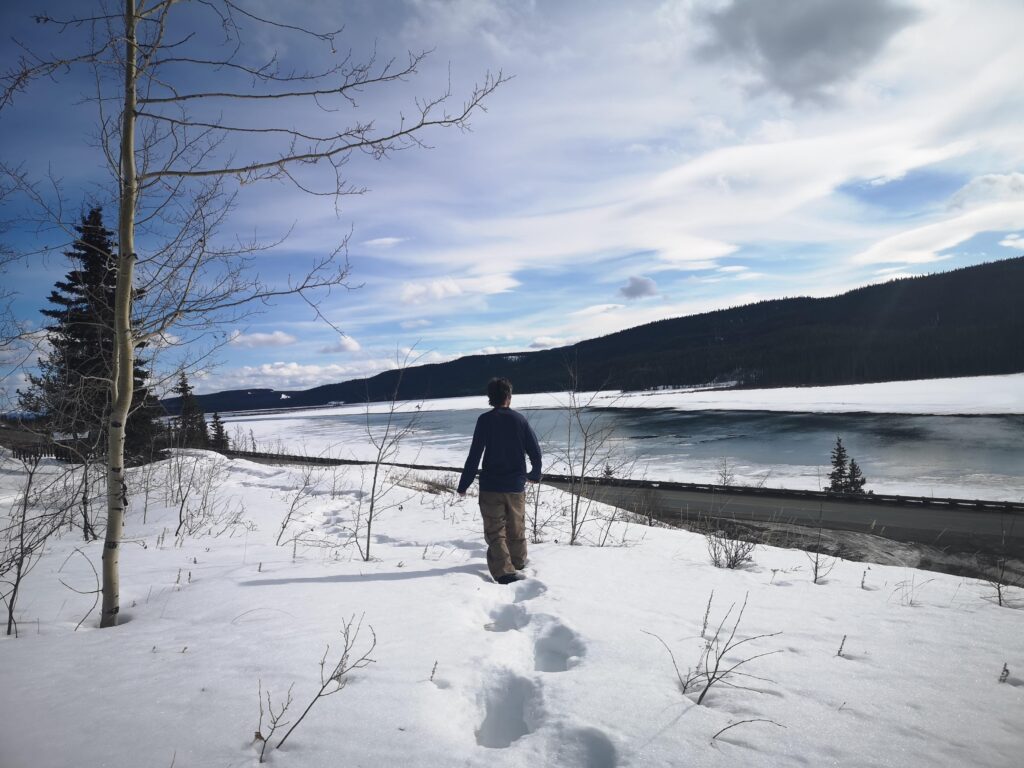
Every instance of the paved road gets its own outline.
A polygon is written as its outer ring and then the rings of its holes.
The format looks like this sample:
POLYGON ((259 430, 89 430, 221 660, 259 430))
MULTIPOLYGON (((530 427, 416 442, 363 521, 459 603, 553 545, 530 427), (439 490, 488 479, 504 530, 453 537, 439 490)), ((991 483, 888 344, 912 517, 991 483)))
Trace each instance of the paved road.
MULTIPOLYGON (((588 493, 592 498, 635 511, 647 503, 662 520, 684 522, 706 516, 743 521, 768 522, 816 526, 820 517, 824 528, 870 533, 899 541, 921 543, 967 552, 999 552, 1006 529, 1007 554, 1024 558, 1024 513, 1013 511, 1002 512, 993 510, 925 507, 878 503, 862 503, 838 500, 804 499, 780 496, 725 495, 673 489, 642 489, 601 486, 588 493)), ((567 484, 545 480, 549 484, 565 489, 567 484)))
MULTIPOLYGON (((781 523, 817 527, 820 519, 822 528, 873 534, 899 541, 931 545, 955 552, 998 554, 1024 559, 1024 504, 1003 502, 975 502, 966 500, 931 500, 915 497, 876 497, 871 501, 853 501, 820 494, 805 498, 799 490, 777 495, 765 490, 742 493, 740 488, 730 494, 711 490, 711 486, 681 488, 682 483, 622 481, 633 485, 591 485, 591 497, 638 513, 652 508, 661 520, 684 523, 707 517, 758 523, 781 523)), ((271 463, 364 464, 368 462, 318 457, 302 457, 232 451, 226 455, 271 463)), ((396 464, 415 469, 459 473, 461 468, 426 465, 396 464)), ((543 484, 568 489, 567 478, 544 476, 543 484)))

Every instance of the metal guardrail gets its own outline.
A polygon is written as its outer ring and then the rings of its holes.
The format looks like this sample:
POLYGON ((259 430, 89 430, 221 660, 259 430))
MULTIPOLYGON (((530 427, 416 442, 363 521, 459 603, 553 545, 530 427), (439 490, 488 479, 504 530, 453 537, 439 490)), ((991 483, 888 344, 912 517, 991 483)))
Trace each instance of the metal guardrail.
MULTIPOLYGON (((810 490, 765 488, 746 486, 726 486, 713 484, 589 477, 582 480, 590 485, 656 490, 685 491, 721 495, 811 499, 871 505, 881 504, 971 510, 1024 512, 1024 502, 971 499, 943 498, 872 493, 849 494, 810 490)), ((375 462, 322 457, 229 450, 219 452, 228 457, 260 459, 285 463, 301 463, 327 466, 368 465, 375 462)), ((461 467, 396 463, 387 463, 391 466, 420 470, 462 473, 461 467)), ((545 474, 543 480, 567 484, 579 483, 581 478, 562 475, 545 474)))

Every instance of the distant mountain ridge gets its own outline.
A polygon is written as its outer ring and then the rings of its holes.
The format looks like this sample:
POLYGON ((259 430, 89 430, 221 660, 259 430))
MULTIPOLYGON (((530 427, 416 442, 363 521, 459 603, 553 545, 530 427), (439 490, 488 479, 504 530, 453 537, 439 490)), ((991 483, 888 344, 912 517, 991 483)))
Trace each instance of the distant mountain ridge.
MULTIPOLYGON (((551 350, 467 356, 449 362, 417 366, 404 371, 399 395, 403 399, 423 399, 481 394, 491 376, 508 376, 520 393, 567 390, 569 383, 568 368, 575 368, 580 389, 606 388, 636 390, 730 381, 744 388, 848 384, 899 380, 1024 373, 1024 256, 921 277, 907 278, 859 288, 835 297, 774 299, 733 308, 654 322, 551 350)), ((298 391, 259 389, 233 390, 197 396, 206 413, 254 409, 288 408, 389 399, 398 373, 391 371, 370 377, 298 391)), ((177 397, 162 401, 171 412, 177 411, 177 397)))

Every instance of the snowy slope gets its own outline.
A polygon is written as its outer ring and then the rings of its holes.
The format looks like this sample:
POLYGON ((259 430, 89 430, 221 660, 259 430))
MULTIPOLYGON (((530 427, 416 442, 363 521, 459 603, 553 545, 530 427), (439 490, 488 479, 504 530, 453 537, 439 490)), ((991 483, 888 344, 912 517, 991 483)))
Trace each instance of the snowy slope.
MULTIPOLYGON (((346 542, 358 505, 361 472, 354 468, 316 470, 306 483, 303 470, 229 461, 199 452, 193 499, 208 491, 207 506, 222 515, 241 509, 255 527, 173 541, 179 506, 153 490, 146 513, 139 471, 122 559, 122 627, 95 630, 95 615, 74 631, 94 598, 70 591, 95 589, 93 573, 76 546, 98 567, 101 548, 68 535, 55 541, 27 582, 19 613, 22 637, 0 640, 0 764, 6 768, 257 766, 258 685, 271 692, 275 707, 293 683, 292 721, 320 687, 318 665, 328 642, 334 659, 343 620, 363 615, 378 637, 371 666, 353 674, 346 690, 321 700, 268 764, 279 766, 723 766, 1017 766, 1024 746, 1024 611, 998 607, 983 583, 898 567, 839 562, 823 584, 812 584, 807 556, 798 551, 759 547, 753 566, 733 571, 710 567, 703 536, 616 521, 604 547, 596 546, 611 510, 595 508, 584 546, 567 546, 560 509, 567 499, 552 488, 542 490, 540 512, 556 516, 542 543, 531 545, 528 581, 501 587, 488 579, 475 500, 402 487, 375 526, 370 562, 363 562, 346 542), (680 691, 664 640, 684 671, 697 660, 710 594, 709 638, 730 607, 749 600, 736 638, 781 633, 740 645, 731 661, 771 652, 741 668, 752 676, 713 687, 702 705, 680 691), (274 546, 287 509, 301 486, 308 486, 283 539, 302 534, 303 545, 274 546), (996 681, 1005 662, 1011 672, 1007 684, 996 681)), ((2 474, 8 504, 17 490, 18 474, 2 474)))

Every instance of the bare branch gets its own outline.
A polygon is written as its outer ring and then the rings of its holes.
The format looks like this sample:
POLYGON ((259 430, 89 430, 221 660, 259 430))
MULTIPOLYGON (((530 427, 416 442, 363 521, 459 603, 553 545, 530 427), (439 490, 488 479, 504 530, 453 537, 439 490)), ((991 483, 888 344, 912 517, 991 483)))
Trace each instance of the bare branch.
POLYGON ((369 647, 358 656, 354 656, 357 642, 362 628, 363 616, 356 622, 354 616, 344 622, 342 629, 343 649, 338 660, 326 675, 326 659, 330 649, 329 644, 320 663, 322 686, 296 721, 277 744, 277 748, 281 747, 319 699, 343 690, 346 686, 351 672, 367 667, 375 661, 371 656, 375 648, 377 639, 372 627, 368 625, 371 636, 369 647))
POLYGON ((86 63, 94 64, 102 61, 102 56, 109 52, 115 41, 111 40, 99 48, 74 56, 46 60, 38 57, 16 39, 14 42, 23 52, 15 66, 0 76, 0 110, 10 105, 17 94, 24 91, 32 81, 44 77, 49 77, 63 70, 68 70, 74 65, 86 63))
POLYGON ((292 25, 258 16, 251 12, 244 9, 232 0, 221 0, 226 7, 250 19, 265 25, 298 32, 304 35, 329 43, 331 47, 331 51, 334 52, 334 39, 343 32, 344 27, 326 32, 319 32, 297 25, 292 25))
MULTIPOLYGON (((283 166, 300 163, 315 163, 325 160, 334 160, 340 155, 346 155, 356 151, 364 151, 379 159, 392 152, 415 145, 422 146, 416 135, 424 129, 434 127, 466 127, 469 116, 478 109, 482 109, 483 100, 502 84, 510 79, 499 72, 496 77, 488 74, 483 85, 477 86, 460 111, 454 114, 444 113, 436 119, 430 116, 446 99, 448 95, 421 104, 419 118, 411 124, 402 123, 399 128, 380 136, 371 136, 372 124, 362 125, 336 137, 340 140, 350 135, 358 138, 326 149, 284 154, 273 160, 219 168, 202 169, 198 168, 183 169, 171 167, 139 175, 143 179, 158 177, 183 177, 196 178, 220 176, 236 176, 241 184, 247 184, 255 181, 280 177, 283 166)), ((232 128, 219 128, 228 132, 232 128)))
MULTIPOLYGON (((187 94, 176 94, 172 97, 154 98, 141 98, 138 103, 147 105, 175 103, 201 99, 237 99, 241 100, 270 101, 291 98, 305 98, 338 95, 344 96, 350 92, 381 84, 405 80, 410 76, 417 73, 419 66, 430 51, 421 51, 417 53, 410 53, 407 65, 399 71, 392 71, 393 59, 388 61, 376 75, 369 74, 373 64, 373 60, 342 70, 343 78, 342 83, 336 87, 304 90, 293 90, 276 93, 218 92, 199 92, 187 94)), ((264 79, 264 75, 258 74, 258 79, 264 79)), ((292 82, 290 77, 286 82, 292 82)))

